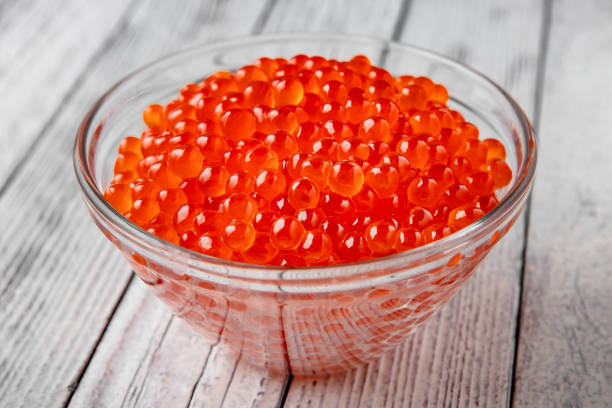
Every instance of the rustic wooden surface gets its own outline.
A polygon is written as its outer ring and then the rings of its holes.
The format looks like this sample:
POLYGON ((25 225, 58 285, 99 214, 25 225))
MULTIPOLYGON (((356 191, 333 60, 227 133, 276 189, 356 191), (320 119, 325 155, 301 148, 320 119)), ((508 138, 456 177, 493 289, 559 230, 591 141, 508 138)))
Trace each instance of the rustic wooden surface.
POLYGON ((612 124, 610 70, 612 63, 612 4, 608 1, 426 1, 397 0, 380 2, 275 0, 187 1, 35 1, 0 0, 0 295, 0 407, 113 406, 267 407, 448 406, 605 406, 612 403, 612 258, 609 248, 612 243, 612 166, 607 156, 612 149, 609 133, 612 124), (188 45, 251 33, 290 31, 351 32, 404 41, 430 48, 475 67, 508 89, 524 108, 538 132, 541 153, 534 195, 526 214, 443 311, 394 352, 377 362, 342 375, 302 378, 270 375, 230 356, 224 348, 210 347, 154 298, 95 227, 83 208, 71 167, 71 149, 76 128, 87 107, 117 79, 143 63, 188 45))
POLYGON ((515 400, 518 406, 546 406, 558 400, 568 406, 612 406, 612 254, 610 250, 612 239, 612 164, 607 154, 612 150, 612 139, 609 132, 612 121, 612 110, 609 102, 602 100, 601 109, 596 107, 598 97, 612 94, 611 72, 608 68, 612 63, 612 27, 609 22, 612 15, 612 3, 608 1, 583 2, 576 10, 568 3, 554 4, 546 67, 543 77, 542 109, 540 116, 540 165, 537 185, 532 201, 521 315, 515 400))

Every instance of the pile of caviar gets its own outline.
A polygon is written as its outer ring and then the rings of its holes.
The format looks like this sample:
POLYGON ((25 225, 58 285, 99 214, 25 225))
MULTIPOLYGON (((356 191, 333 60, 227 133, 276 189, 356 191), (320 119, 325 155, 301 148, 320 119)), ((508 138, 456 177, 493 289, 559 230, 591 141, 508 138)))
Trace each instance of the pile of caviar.
POLYGON ((297 55, 289 60, 262 58, 233 72, 217 72, 199 83, 185 85, 177 98, 166 105, 149 105, 142 114, 147 127, 140 137, 126 137, 120 144, 112 179, 104 194, 113 207, 129 220, 158 237, 203 254, 248 263, 287 266, 325 265, 359 261, 404 251, 440 239, 479 219, 499 203, 494 191, 510 183, 513 173, 505 162, 505 146, 496 139, 479 140, 479 129, 447 106, 448 90, 426 77, 392 76, 388 71, 372 65, 368 58, 360 55, 343 62, 318 56, 297 55))

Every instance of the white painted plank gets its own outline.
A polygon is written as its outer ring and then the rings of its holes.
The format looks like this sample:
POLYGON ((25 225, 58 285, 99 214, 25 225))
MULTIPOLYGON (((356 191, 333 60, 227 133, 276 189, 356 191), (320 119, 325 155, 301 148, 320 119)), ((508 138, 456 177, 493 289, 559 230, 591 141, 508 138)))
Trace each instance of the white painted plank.
POLYGON ((90 355, 129 279, 129 268, 95 227, 83 207, 73 175, 71 153, 76 127, 89 105, 117 79, 143 63, 181 47, 249 29, 241 25, 247 17, 255 20, 264 2, 221 2, 217 3, 183 2, 181 7, 162 1, 156 3, 143 2, 136 5, 120 26, 113 40, 108 42, 74 94, 65 101, 56 119, 42 135, 40 146, 32 155, 0 198, 0 223, 3 227, 0 243, 2 256, 0 267, 0 344, 0 406, 56 406, 64 404, 78 382, 90 355))
POLYGON ((592 0, 582 2, 560 1, 554 3, 546 69, 540 130, 540 159, 533 199, 521 324, 515 406, 610 406, 612 399, 612 256, 610 250, 612 238, 612 167, 609 155, 612 150, 610 104, 608 95, 612 93, 610 78, 612 30, 612 2, 592 0))
MULTIPOLYGON (((516 316, 519 303, 519 283, 524 241, 524 221, 522 218, 492 252, 470 280, 439 314, 418 331, 398 350, 363 370, 343 376, 326 377, 313 384, 310 380, 294 379, 289 390, 287 406, 316 406, 315 401, 323 401, 326 406, 350 407, 363 406, 498 406, 506 404, 510 397, 515 343, 516 316)), ((529 115, 533 115, 539 42, 543 7, 542 2, 524 1, 510 3, 502 1, 483 2, 413 2, 401 37, 402 41, 425 47, 457 59, 476 68, 500 83, 518 100, 529 115)))
POLYGON ((201 378, 196 388, 189 408, 203 407, 278 407, 288 379, 288 375, 271 373, 257 367, 251 366, 224 345, 214 347, 201 378))
POLYGON ((210 351, 210 347, 180 319, 172 318, 169 309, 155 299, 147 286, 136 278, 125 295, 130 301, 122 302, 112 320, 100 345, 87 369, 87 373, 70 402, 72 406, 80 407, 89 406, 152 406, 188 406, 189 397, 210 351))
POLYGON ((129 5, 129 1, 88 2, 69 0, 60 2, 37 0, 31 2, 17 1, 7 3, 0 14, 0 90, 0 110, 2 117, 0 124, 0 142, 3 147, 0 151, 0 187, 4 184, 13 167, 17 165, 67 95, 74 91, 75 81, 103 45, 108 34, 112 32, 129 5))
MULTIPOLYGON (((79 201, 75 199, 63 205, 54 200, 59 211, 26 221, 22 227, 30 228, 30 237, 24 237, 11 231, 3 237, 2 252, 13 256, 2 259, 3 283, 7 284, 0 297, 0 353, 2 364, 0 371, 0 406, 59 406, 66 400, 115 304, 127 283, 129 270, 110 245, 100 245, 95 253, 89 251, 89 241, 83 241, 82 219, 87 215, 79 201), (10 239, 23 242, 18 251, 5 244, 10 239), (108 268, 105 275, 96 274, 103 267, 108 268)), ((3 219, 3 225, 8 225, 8 220, 3 219)))
POLYGON ((354 33, 366 36, 374 36, 382 38, 391 38, 395 22, 402 5, 403 0, 389 0, 382 2, 358 2, 343 0, 332 1, 318 0, 312 1, 292 0, 278 1, 271 15, 264 28, 263 32, 308 32, 314 33, 321 32, 335 32, 354 33))

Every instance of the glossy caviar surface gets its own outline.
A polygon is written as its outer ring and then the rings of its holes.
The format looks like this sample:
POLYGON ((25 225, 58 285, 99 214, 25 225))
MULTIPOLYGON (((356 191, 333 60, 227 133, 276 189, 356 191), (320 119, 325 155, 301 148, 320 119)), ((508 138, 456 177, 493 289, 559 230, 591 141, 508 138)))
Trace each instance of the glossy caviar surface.
POLYGON ((130 221, 164 240, 207 255, 248 263, 287 266, 327 265, 359 261, 404 251, 438 240, 481 218, 499 203, 494 191, 511 183, 512 171, 506 162, 504 144, 495 139, 480 139, 477 127, 466 121, 460 113, 447 107, 448 93, 445 87, 425 77, 395 76, 359 55, 346 62, 299 54, 289 60, 261 58, 235 72, 217 72, 198 84, 185 84, 177 98, 165 105, 149 105, 142 114, 146 128, 140 137, 128 136, 121 141, 114 167, 114 175, 104 194, 107 201, 130 221))

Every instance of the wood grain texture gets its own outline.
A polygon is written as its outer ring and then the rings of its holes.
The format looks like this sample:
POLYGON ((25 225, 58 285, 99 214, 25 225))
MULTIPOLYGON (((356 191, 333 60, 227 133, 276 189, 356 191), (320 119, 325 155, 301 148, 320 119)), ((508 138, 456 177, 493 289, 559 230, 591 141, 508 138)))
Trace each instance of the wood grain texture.
MULTIPOLYGON (((394 407, 415 406, 500 406, 509 403, 515 346, 516 321, 519 302, 519 285, 524 249, 524 218, 522 218, 482 264, 472 278, 440 313, 419 330, 399 349, 367 367, 345 375, 316 379, 293 379, 287 399, 287 406, 327 406, 350 407, 390 406, 394 407)), ((521 103, 529 115, 533 115, 540 33, 543 13, 543 2, 523 1, 519 3, 472 1, 459 4, 448 2, 413 2, 400 39, 448 55, 476 68, 500 83, 521 103)))
POLYGON ((129 269, 117 252, 96 229, 83 207, 73 175, 71 154, 75 131, 88 106, 117 79, 143 63, 183 46, 216 38, 224 33, 235 33, 244 21, 255 20, 265 2, 221 2, 217 3, 185 2, 178 8, 168 2, 134 4, 106 39, 74 92, 56 112, 57 117, 41 135, 39 148, 33 152, 15 174, 15 179, 0 198, 0 223, 3 227, 0 243, 1 252, 0 307, 0 406, 59 406, 70 398, 130 278, 129 269))
POLYGON ((0 110, 2 117, 0 124, 0 143, 4 146, 0 150, 0 191, 12 172, 50 122, 61 103, 75 91, 75 80, 86 68, 107 37, 114 29, 130 2, 89 3, 76 0, 65 0, 60 3, 41 0, 27 2, 22 1, 6 2, 5 9, 0 11, 0 64, 0 110))
POLYGON ((540 155, 533 200, 521 324, 515 406, 576 406, 603 407, 612 404, 612 261, 612 184, 609 154, 612 150, 610 105, 608 96, 612 91, 610 77, 612 29, 609 23, 612 18, 612 5, 609 1, 583 1, 578 8, 572 1, 554 2, 540 128, 540 155))
POLYGON ((607 97, 612 90, 609 79, 612 7, 607 0, 555 1, 543 88, 538 82, 549 1, 436 2, 400 0, 379 2, 275 0, 185 1, 180 3, 108 0, 99 4, 68 0, 61 2, 7 0, 0 2, 0 144, 0 393, 0 407, 66 406, 315 407, 500 406, 605 406, 612 401, 612 315, 610 257, 611 182, 608 153, 611 149, 607 97), (374 363, 341 375, 304 378, 271 375, 250 366, 223 347, 211 347, 168 311, 141 282, 133 278, 126 263, 94 226, 80 201, 70 159, 75 129, 88 106, 115 81, 139 65, 184 46, 251 32, 295 31, 348 32, 396 39, 430 48, 473 66, 507 88, 532 118, 539 117, 540 159, 529 231, 529 249, 520 305, 525 219, 520 220, 447 307, 398 349, 374 363), (517 364, 514 368, 517 329, 520 335, 517 364), (518 329, 517 311, 522 310, 518 329))
POLYGON ((290 376, 278 374, 272 374, 256 367, 249 365, 225 347, 215 346, 205 367, 190 404, 190 408, 197 407, 276 407, 280 405, 290 376))
POLYGON ((210 347, 205 344, 203 339, 178 319, 172 318, 170 310, 154 298, 143 283, 135 279, 124 297, 130 301, 122 301, 83 378, 70 402, 72 406, 143 406, 188 406, 191 393, 210 351, 210 347))
POLYGON ((320 0, 311 1, 293 0, 277 2, 272 12, 263 32, 335 32, 356 33, 362 35, 376 36, 382 38, 391 38, 395 22, 405 0, 389 0, 382 2, 357 2, 345 0, 330 1, 320 0))

